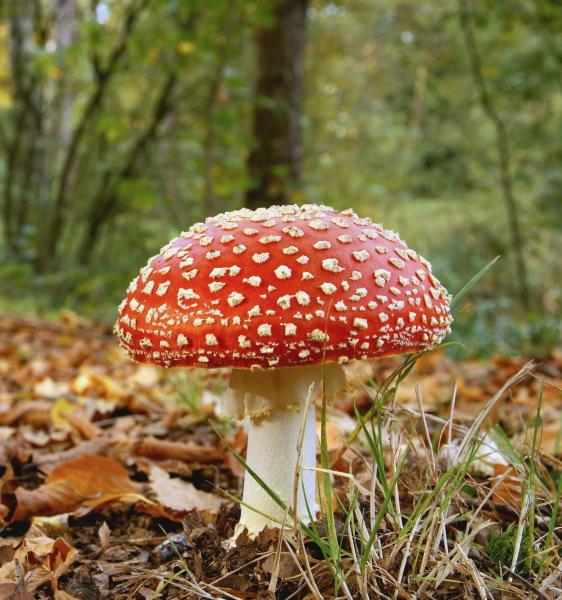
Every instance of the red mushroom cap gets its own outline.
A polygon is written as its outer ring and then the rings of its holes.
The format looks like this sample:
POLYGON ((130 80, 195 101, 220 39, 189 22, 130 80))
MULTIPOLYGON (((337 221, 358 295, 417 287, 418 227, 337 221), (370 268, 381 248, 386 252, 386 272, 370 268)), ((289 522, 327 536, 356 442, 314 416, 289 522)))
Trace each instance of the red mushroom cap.
POLYGON ((128 294, 120 306, 116 332, 123 347, 137 361, 173 366, 272 368, 404 354, 426 349, 440 342, 450 330, 449 294, 431 273, 431 265, 399 239, 398 235, 349 210, 339 213, 327 206, 292 205, 253 210, 246 209, 220 214, 194 226, 169 242, 141 271, 128 287, 128 294))

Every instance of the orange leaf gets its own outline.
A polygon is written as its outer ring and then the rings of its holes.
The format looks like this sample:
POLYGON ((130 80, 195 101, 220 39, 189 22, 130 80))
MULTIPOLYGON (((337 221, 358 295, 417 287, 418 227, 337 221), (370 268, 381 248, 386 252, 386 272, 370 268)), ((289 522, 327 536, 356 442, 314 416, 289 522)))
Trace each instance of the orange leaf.
POLYGON ((17 506, 11 522, 20 521, 36 515, 46 516, 73 512, 81 516, 111 502, 144 499, 138 493, 138 486, 130 480, 127 471, 118 463, 111 459, 96 455, 86 455, 77 459, 65 462, 56 467, 46 479, 44 484, 32 491, 21 487, 16 489, 17 506))
POLYGON ((517 511, 521 509, 521 481, 513 467, 500 464, 494 464, 494 476, 492 480, 494 487, 492 498, 493 502, 499 504, 505 504, 517 511))

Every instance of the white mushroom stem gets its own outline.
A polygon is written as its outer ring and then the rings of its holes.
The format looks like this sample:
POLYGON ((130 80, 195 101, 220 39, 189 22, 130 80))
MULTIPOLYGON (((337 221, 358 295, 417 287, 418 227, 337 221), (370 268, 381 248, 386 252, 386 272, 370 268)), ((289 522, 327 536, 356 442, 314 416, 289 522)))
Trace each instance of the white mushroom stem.
POLYGON ((241 514, 235 537, 246 528, 251 538, 267 527, 280 527, 283 522, 290 528, 293 524, 292 514, 300 521, 307 523, 316 516, 316 443, 315 400, 324 387, 328 400, 345 384, 345 376, 340 364, 329 364, 255 371, 236 369, 232 372, 230 386, 238 403, 238 417, 242 412, 249 417, 248 444, 246 462, 248 466, 282 501, 289 510, 283 509, 262 485, 248 471, 245 475, 241 514))

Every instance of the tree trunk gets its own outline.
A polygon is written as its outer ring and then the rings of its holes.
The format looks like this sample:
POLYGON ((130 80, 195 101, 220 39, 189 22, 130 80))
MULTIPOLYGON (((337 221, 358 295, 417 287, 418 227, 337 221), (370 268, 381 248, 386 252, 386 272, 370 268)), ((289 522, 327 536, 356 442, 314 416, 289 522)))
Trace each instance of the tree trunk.
POLYGON ((248 160, 248 170, 251 182, 246 195, 246 207, 254 209, 261 206, 289 203, 300 178, 302 153, 301 132, 301 116, 303 96, 304 64, 304 55, 306 39, 306 20, 307 0, 276 0, 274 10, 275 23, 270 27, 259 31, 256 36, 258 57, 258 68, 254 114, 254 144, 248 160))
POLYGON ((522 238, 518 206, 513 190, 511 156, 507 127, 503 118, 498 111, 483 75, 481 59, 474 32, 473 18, 470 0, 458 0, 460 20, 473 78, 482 108, 494 126, 496 137, 496 146, 498 157, 500 182, 504 199, 510 232, 512 251, 517 275, 519 298, 522 306, 528 310, 530 303, 530 297, 528 279, 528 273, 525 256, 524 239, 522 238))

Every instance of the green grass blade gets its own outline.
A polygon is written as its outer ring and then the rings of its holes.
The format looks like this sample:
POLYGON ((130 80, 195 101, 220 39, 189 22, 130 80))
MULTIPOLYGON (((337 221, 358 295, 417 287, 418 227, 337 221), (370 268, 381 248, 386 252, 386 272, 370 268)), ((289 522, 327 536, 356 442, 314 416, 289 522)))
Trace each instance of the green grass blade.
POLYGON ((451 302, 451 310, 455 309, 460 301, 467 295, 474 286, 478 284, 481 279, 494 267, 501 257, 502 256, 498 255, 470 279, 453 298, 451 302))

